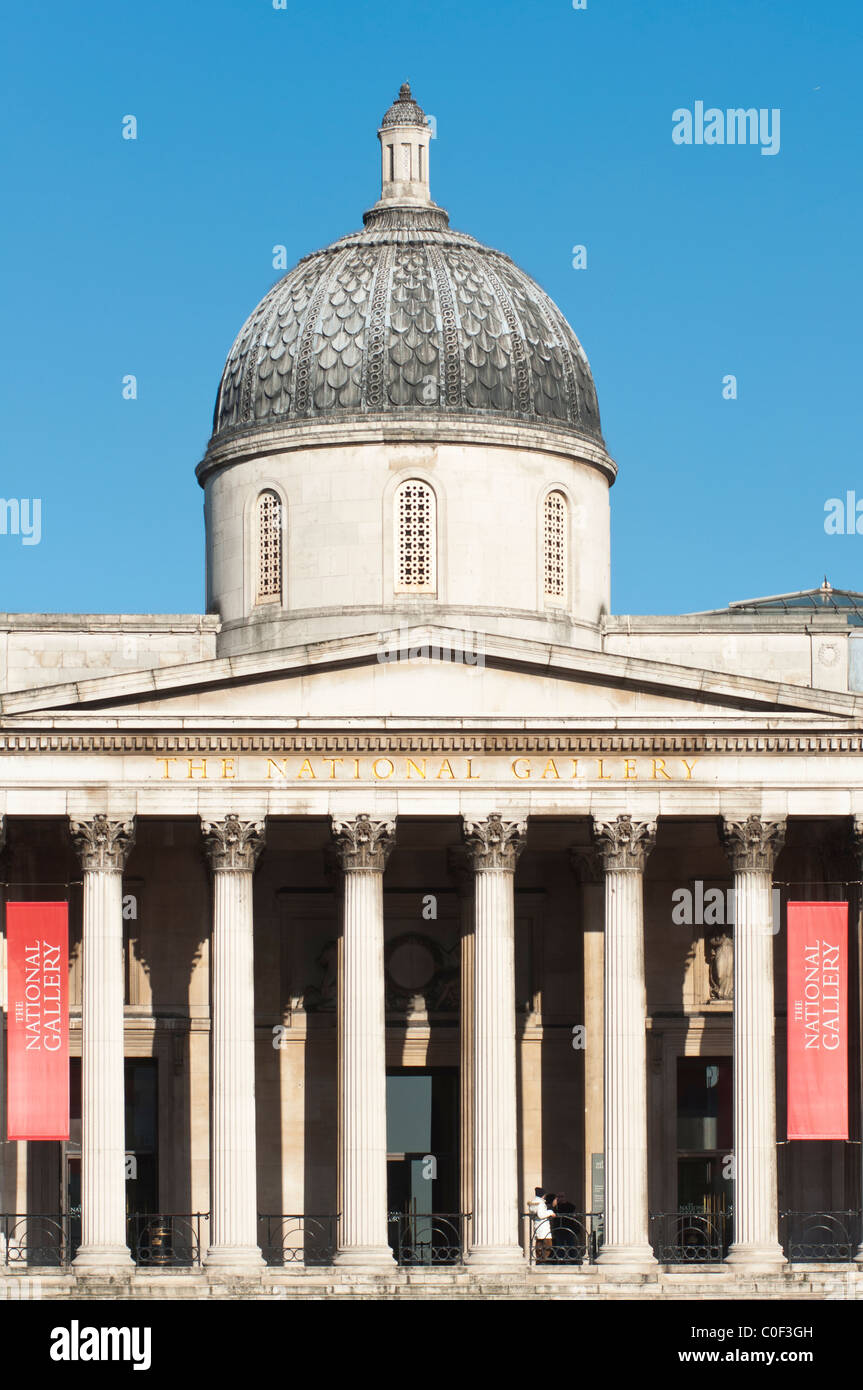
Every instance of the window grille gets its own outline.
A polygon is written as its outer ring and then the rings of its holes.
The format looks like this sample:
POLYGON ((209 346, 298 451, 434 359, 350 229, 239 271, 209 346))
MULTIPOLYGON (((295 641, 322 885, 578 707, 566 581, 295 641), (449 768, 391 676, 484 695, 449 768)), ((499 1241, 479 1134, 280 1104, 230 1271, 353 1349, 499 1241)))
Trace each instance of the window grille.
POLYGON ((551 491, 545 498, 544 513, 544 597, 562 599, 566 597, 567 549, 567 500, 560 491, 551 491))
POLYGON ((282 504, 276 493, 269 491, 262 493, 258 501, 258 559, 257 600, 280 599, 282 590, 282 504))
POLYGON ((396 592, 434 592, 436 588, 435 525, 435 498, 432 489, 426 484, 417 480, 410 480, 401 485, 396 495, 395 520, 395 586, 396 592))

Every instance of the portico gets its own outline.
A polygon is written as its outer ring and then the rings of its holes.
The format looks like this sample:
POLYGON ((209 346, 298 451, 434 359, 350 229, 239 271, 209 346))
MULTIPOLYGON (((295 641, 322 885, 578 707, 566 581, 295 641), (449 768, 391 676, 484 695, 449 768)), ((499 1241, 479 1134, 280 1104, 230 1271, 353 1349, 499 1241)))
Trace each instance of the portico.
MULTIPOLYGON (((664 788, 590 778, 579 801, 549 778, 521 786, 512 761, 583 760, 588 741, 608 768, 625 768, 621 733, 364 733, 374 758, 345 733, 174 733, 177 763, 231 760, 235 783, 163 776, 164 759, 140 747, 165 734, 107 731, 101 715, 87 715, 88 735, 60 732, 67 717, 57 713, 48 754, 41 735, 18 729, 6 783, 7 895, 35 894, 66 879, 80 944, 74 948, 73 1049, 82 1055, 81 1238, 74 1269, 116 1269, 131 1263, 124 1201, 123 1057, 150 1055, 173 1096, 159 1097, 159 1211, 208 1217, 195 1263, 250 1279, 272 1253, 259 1217, 288 1213, 332 1220, 334 1265, 393 1268, 393 1214, 388 1203, 386 1077, 392 1066, 452 1068, 461 1078, 459 1155, 463 1258, 469 1267, 503 1270, 531 1261, 527 1199, 538 1182, 565 1187, 587 1214, 598 1153, 603 1155, 604 1195, 593 1221, 598 1265, 644 1275, 657 1264, 657 1215, 678 1207, 675 1153, 676 1057, 725 1056, 733 1070, 735 1183, 724 1213, 729 1264, 781 1270, 779 1164, 783 1149, 777 1115, 774 968, 781 975, 782 931, 774 932, 772 899, 776 862, 791 827, 795 854, 832 855, 829 886, 807 865, 808 893, 854 893, 853 818, 842 782, 855 750, 830 750, 833 734, 793 736, 824 742, 817 766, 826 785, 807 799, 770 781, 781 759, 729 732, 675 739, 692 771, 664 788), (706 931, 674 928, 674 888, 706 880, 735 886, 733 998, 709 998, 706 931), (253 741, 299 767, 315 758, 365 758, 366 781, 313 789, 254 775, 269 758, 253 741), (445 739, 456 786, 416 785, 408 771, 445 739), (86 791, 88 758, 117 778, 111 790, 86 791), (656 987, 658 956, 664 977, 676 958, 677 1003, 656 987), (166 1011, 166 971, 189 982, 166 1011), (79 763, 81 789, 48 785, 68 776, 68 757, 79 763), (110 896, 94 892, 92 873, 112 875, 110 896), (372 769, 382 756, 399 771, 376 779, 372 769), (81 889, 74 884, 72 845, 85 871, 81 889), (194 912, 173 911, 174 889, 194 912), (582 1049, 572 1039, 580 1025, 588 1040, 582 1049), (744 759, 750 787, 739 790, 744 759)), ((852 1169, 784 1172, 803 1208, 845 1210, 859 1200, 852 1169)), ((20 1197, 51 1182, 44 1155, 17 1155, 3 1146, 4 1210, 27 1214, 20 1197)), ((292 1262, 314 1252, 299 1223, 292 1262)))

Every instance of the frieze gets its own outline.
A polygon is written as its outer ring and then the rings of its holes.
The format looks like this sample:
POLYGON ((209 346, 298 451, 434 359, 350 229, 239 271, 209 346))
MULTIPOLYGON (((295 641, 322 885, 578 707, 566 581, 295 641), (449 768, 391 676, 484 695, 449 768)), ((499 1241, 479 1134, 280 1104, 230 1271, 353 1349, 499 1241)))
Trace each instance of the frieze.
POLYGON ((109 732, 7 732, 0 733, 0 754, 105 752, 178 755, 204 753, 255 753, 288 756, 292 754, 432 754, 590 755, 643 755, 754 754, 863 753, 863 734, 721 734, 519 733, 406 733, 369 731, 360 733, 222 733, 202 731, 164 734, 127 731, 109 732))

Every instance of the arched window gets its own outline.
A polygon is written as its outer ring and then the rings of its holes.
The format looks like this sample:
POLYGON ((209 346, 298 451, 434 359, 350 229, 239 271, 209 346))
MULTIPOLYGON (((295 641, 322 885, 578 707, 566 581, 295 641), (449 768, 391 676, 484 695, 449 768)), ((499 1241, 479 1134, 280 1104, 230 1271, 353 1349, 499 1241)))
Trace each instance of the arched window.
POLYGON ((395 566, 394 585, 396 593, 436 593, 436 513, 434 492, 429 485, 419 480, 409 480, 400 485, 395 496, 394 523, 394 544, 395 566))
POLYGON ((257 506, 257 566, 256 601, 280 600, 282 593, 282 503, 274 491, 265 491, 259 496, 257 506))
POLYGON ((568 563, 568 505, 564 494, 556 489, 546 495, 544 503, 543 532, 543 552, 544 596, 548 599, 565 601, 568 563))

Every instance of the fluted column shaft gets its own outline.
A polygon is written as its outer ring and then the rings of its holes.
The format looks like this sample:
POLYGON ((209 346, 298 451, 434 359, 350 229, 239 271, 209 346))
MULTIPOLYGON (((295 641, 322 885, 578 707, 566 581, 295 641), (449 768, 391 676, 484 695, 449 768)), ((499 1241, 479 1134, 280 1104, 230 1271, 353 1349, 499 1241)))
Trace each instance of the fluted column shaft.
POLYGON ((743 821, 724 821, 723 835, 735 878, 733 1103, 735 1176, 734 1199, 734 1241, 727 1258, 733 1264, 782 1264, 785 1258, 778 1237, 778 1197, 776 1127, 775 1040, 773 963, 772 868, 784 839, 784 821, 764 821, 754 815, 743 821))
POLYGON ((230 814, 222 821, 202 821, 205 849, 213 874, 212 979, 212 1094, 210 1246, 205 1260, 208 1266, 248 1268, 260 1267, 264 1261, 257 1241, 257 1207, 253 923, 253 878, 255 865, 264 843, 265 828, 263 821, 244 821, 230 814))
POLYGON ((71 821, 71 834, 83 869, 82 1089, 81 1202, 81 1243, 74 1262, 76 1266, 100 1267, 131 1264, 126 1232, 125 1163, 124 1015, 122 873, 134 840, 134 820, 116 821, 99 814, 91 819, 71 821))
POLYGON ((604 1152, 603 1098, 604 1092, 603 1074, 604 1058, 603 1001, 604 975, 603 971, 605 906, 604 873, 600 860, 593 846, 576 846, 570 850, 570 861, 580 885, 583 970, 582 1018, 584 1030, 583 1050, 584 1072, 584 1211, 589 1212, 593 1209, 594 1191, 593 1156, 604 1152))
POLYGON ((473 1203, 469 1258, 472 1263, 520 1263, 524 1257, 518 1238, 517 1072, 516 1066, 514 940, 514 877, 516 862, 526 840, 526 822, 504 820, 496 812, 483 821, 465 820, 465 838, 474 869, 474 909, 473 1122, 474 1134, 473 1203))
POLYGON ((333 834, 342 876, 342 931, 339 978, 339 1140, 340 1229, 337 1262, 349 1264, 393 1264, 387 1228, 385 993, 384 952, 383 872, 395 840, 395 821, 376 821, 364 814, 352 820, 333 820, 333 834))
POLYGON ((602 1263, 635 1266, 656 1263, 649 1240, 647 1134, 646 1007, 643 914, 643 871, 656 837, 654 822, 635 822, 626 814, 613 821, 594 824, 597 848, 605 870, 604 1009, 604 1141, 605 1203, 604 1244, 599 1259, 602 1263))

